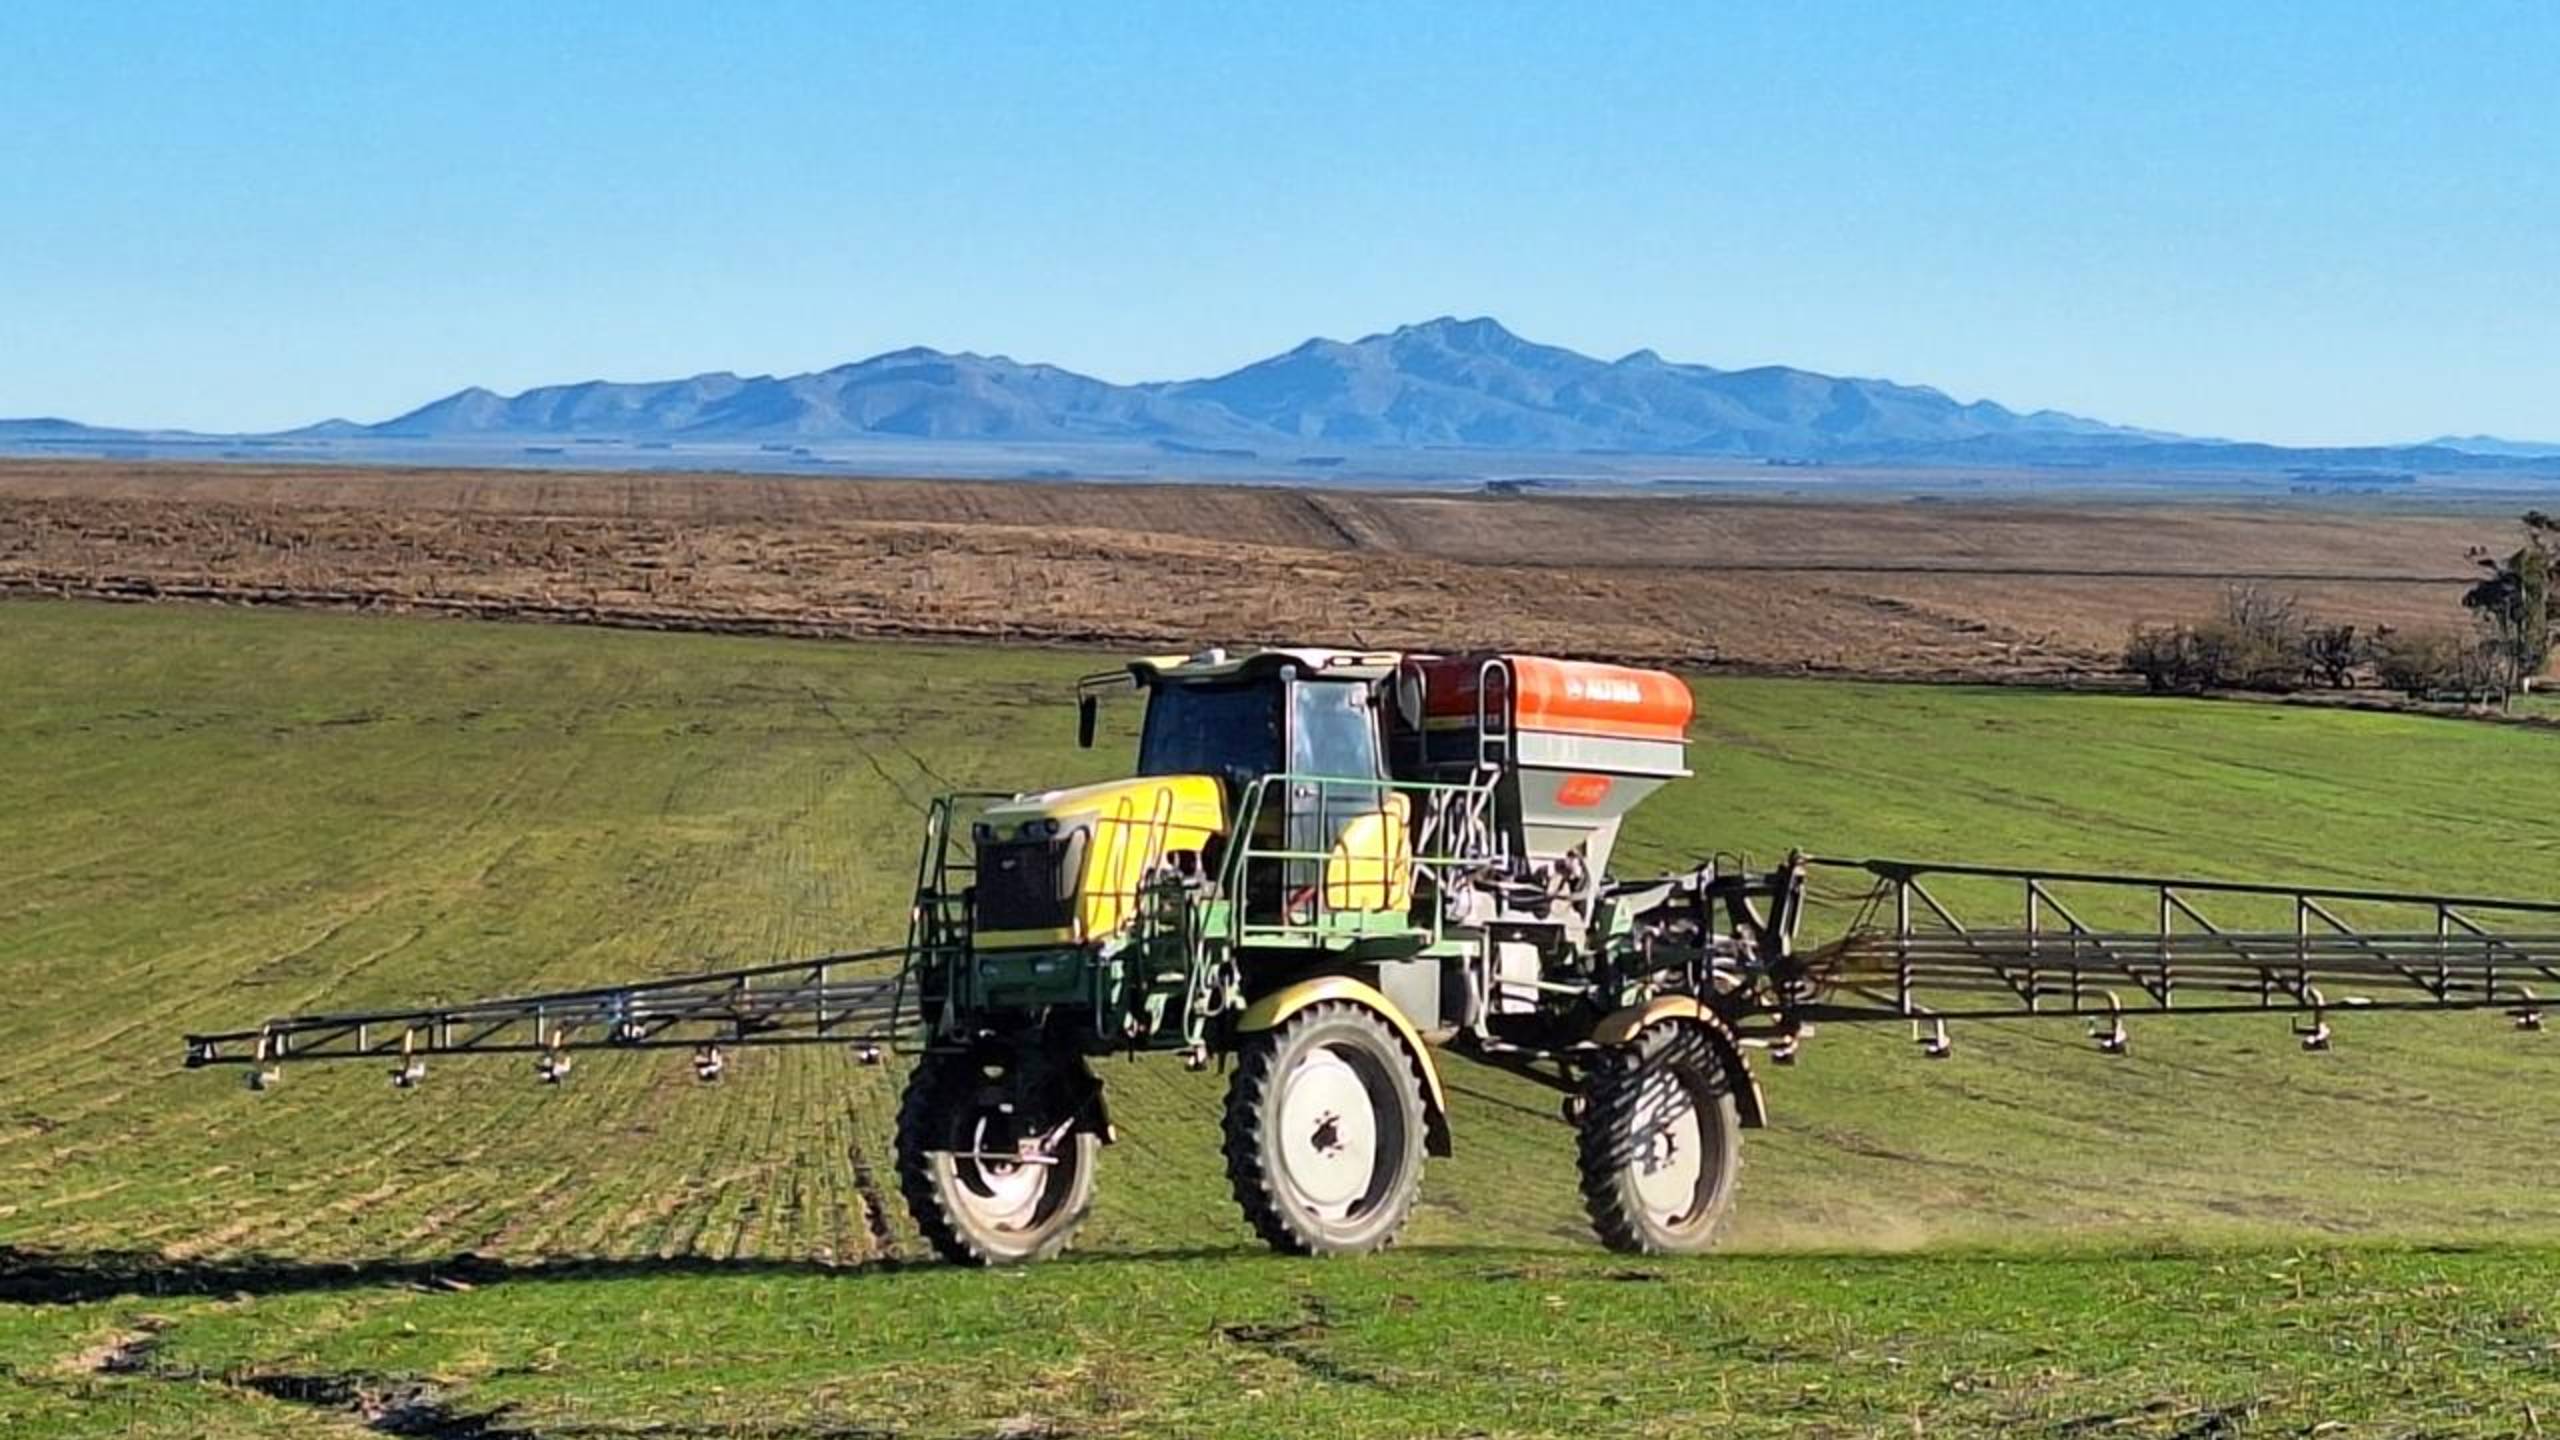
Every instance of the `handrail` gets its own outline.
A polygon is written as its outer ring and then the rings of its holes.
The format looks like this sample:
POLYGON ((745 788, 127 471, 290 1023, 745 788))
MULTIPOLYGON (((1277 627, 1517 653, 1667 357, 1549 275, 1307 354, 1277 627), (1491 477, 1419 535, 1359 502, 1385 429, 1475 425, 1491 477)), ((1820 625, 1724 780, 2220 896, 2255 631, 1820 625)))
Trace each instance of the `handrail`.
MULTIPOLYGON (((1435 837, 1445 845, 1464 845, 1463 835, 1451 835, 1432 822, 1455 803, 1481 804, 1491 793, 1483 785, 1281 772, 1255 778, 1238 807, 1231 841, 1218 878, 1221 889, 1236 901, 1227 911, 1228 942, 1240 945, 1253 936, 1273 937, 1315 934, 1324 929, 1322 917, 1332 910, 1321 873, 1312 887, 1314 919, 1305 924, 1291 921, 1289 897, 1284 894, 1278 921, 1255 919, 1249 914, 1256 863, 1329 863, 1335 852, 1276 847, 1257 845, 1253 839, 1273 790, 1305 785, 1351 789, 1373 792, 1382 797, 1401 794, 1420 801, 1408 816, 1407 860, 1417 880, 1483 864, 1489 857, 1457 848, 1436 854, 1423 843, 1435 837)), ((1444 918, 1434 904, 1424 935, 1431 944, 1441 940, 1444 918)), ((1408 911, 1422 899, 1422 887, 1417 883, 1408 911)), ((1413 926, 1401 922, 1390 928, 1411 933, 1413 926)))

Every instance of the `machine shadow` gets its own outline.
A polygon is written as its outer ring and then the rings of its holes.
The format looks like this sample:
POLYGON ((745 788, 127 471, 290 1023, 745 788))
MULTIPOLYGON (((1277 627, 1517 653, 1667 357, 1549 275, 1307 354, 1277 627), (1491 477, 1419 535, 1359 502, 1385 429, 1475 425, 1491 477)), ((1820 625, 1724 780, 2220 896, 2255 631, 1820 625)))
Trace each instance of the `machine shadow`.
MULTIPOLYGON (((34 1306, 85 1304, 128 1297, 271 1296, 405 1286, 429 1293, 473 1291, 491 1286, 656 1278, 818 1277, 849 1283, 946 1268, 936 1261, 891 1258, 844 1265, 812 1260, 693 1256, 492 1258, 466 1252, 446 1256, 327 1260, 254 1255, 185 1260, 140 1250, 51 1251, 0 1245, 0 1304, 34 1306)), ((2262 1247, 2185 1247, 2131 1242, 2041 1251, 1965 1245, 1918 1251, 1744 1249, 1693 1258, 1609 1254, 1594 1248, 1455 1244, 1398 1246, 1394 1255, 1485 1264, 1487 1282, 1579 1274, 1596 1279, 1654 1282, 1711 1274, 1725 1265, 1811 1264, 1852 1268, 1923 1268, 1977 1265, 1986 1261, 2058 1267, 2096 1267, 2229 1256, 2262 1247)), ((1278 1255, 1249 1240, 1232 1245, 1076 1252, 1041 1267, 1083 1271, 1212 1261, 1277 1271, 1341 1264, 1278 1255)), ((2497 1245, 2403 1242, 2341 1247, 2432 1254, 2471 1254, 2508 1249, 2497 1245)))
MULTIPOLYGON (((330 1260, 257 1254, 181 1259, 151 1251, 110 1249, 57 1251, 0 1245, 0 1303, 31 1306, 84 1304, 126 1297, 270 1296, 404 1286, 427 1292, 461 1292, 501 1285, 676 1278, 822 1277, 847 1283, 946 1268, 934 1259, 889 1258, 849 1263, 774 1258, 557 1256, 508 1259, 463 1252, 441 1256, 330 1260)), ((1244 1264, 1293 1262, 1242 1238, 1233 1245, 1077 1252, 1047 1265, 1080 1270, 1210 1260, 1244 1264)), ((1493 1258, 1554 1257, 1553 1251, 1457 1246, 1444 1250, 1418 1246, 1404 1253, 1471 1253, 1493 1258)))
POLYGON ((460 1291, 500 1284, 668 1276, 866 1276, 901 1268, 895 1261, 840 1265, 805 1260, 731 1259, 697 1256, 619 1258, 572 1256, 511 1260, 460 1252, 449 1256, 322 1260, 252 1254, 205 1259, 175 1259, 154 1252, 129 1250, 53 1251, 0 1246, 0 1304, 45 1305, 84 1303, 130 1296, 268 1296, 406 1285, 425 1291, 460 1291))

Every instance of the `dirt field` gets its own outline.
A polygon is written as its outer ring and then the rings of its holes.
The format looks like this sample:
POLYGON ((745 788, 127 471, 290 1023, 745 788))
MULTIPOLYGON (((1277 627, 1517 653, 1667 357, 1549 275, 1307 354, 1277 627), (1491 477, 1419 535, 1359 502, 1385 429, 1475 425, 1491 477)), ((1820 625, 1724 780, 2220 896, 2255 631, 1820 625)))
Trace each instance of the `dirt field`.
POLYGON ((2100 505, 2063 503, 1476 497, 1287 489, 412 470, 0 461, 0 592, 150 595, 792 633, 965 637, 1143 646, 1324 638, 1408 647, 1512 646, 1749 669, 2042 681, 2108 672, 2131 622, 2194 617, 2232 580, 2263 579, 2339 621, 2403 626, 2458 622, 2467 547, 2502 541, 2509 527, 2494 513, 2430 515, 2303 504, 2100 505))

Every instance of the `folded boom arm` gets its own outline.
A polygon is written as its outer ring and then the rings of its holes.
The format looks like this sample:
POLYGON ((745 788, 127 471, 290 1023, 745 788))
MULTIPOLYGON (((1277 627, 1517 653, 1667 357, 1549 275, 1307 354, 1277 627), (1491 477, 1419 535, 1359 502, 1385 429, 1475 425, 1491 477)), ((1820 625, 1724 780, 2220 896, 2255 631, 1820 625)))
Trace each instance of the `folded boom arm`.
POLYGON ((1803 1018, 1828 1020, 2004 1018, 2050 1015, 2118 1016, 2130 1010, 2191 1014, 2281 1010, 2311 1012, 2326 1044, 2325 1013, 2333 1010, 2505 1009, 2525 1028, 2540 1028, 2542 997, 2560 989, 2560 903, 2435 894, 1877 860, 1814 859, 1812 866, 1860 871, 1873 880, 1857 921, 1846 936, 1801 958, 1816 998, 1796 1010, 1803 1018), (2009 898, 1986 911, 1984 896, 2005 890, 2009 898))
POLYGON ((729 1045, 852 1044, 874 1050, 895 1038, 907 997, 900 974, 882 967, 902 961, 907 951, 900 946, 738 969, 449 1005, 284 1017, 247 1030, 186 1036, 185 1065, 253 1065, 265 1076, 284 1060, 400 1058, 405 1071, 428 1055, 536 1053, 565 1073, 565 1055, 579 1050, 692 1048, 717 1071, 717 1047, 729 1045))

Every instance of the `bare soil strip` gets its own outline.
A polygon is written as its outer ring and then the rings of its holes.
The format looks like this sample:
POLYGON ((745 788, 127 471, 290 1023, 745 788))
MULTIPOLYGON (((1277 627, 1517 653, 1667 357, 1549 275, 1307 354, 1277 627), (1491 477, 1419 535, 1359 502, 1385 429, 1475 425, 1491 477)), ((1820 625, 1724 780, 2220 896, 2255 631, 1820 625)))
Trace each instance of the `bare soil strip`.
POLYGON ((1220 486, 1195 487, 0 461, 0 594, 215 601, 720 632, 985 640, 1118 648, 1319 639, 1415 648, 1509 646, 1742 670, 2045 682, 2110 673, 2129 625, 2198 615, 2227 583, 2256 580, 2297 594, 2319 615, 2368 626, 2458 624, 2468 548, 2506 539, 2501 515, 2287 505, 1463 496, 1220 486))

